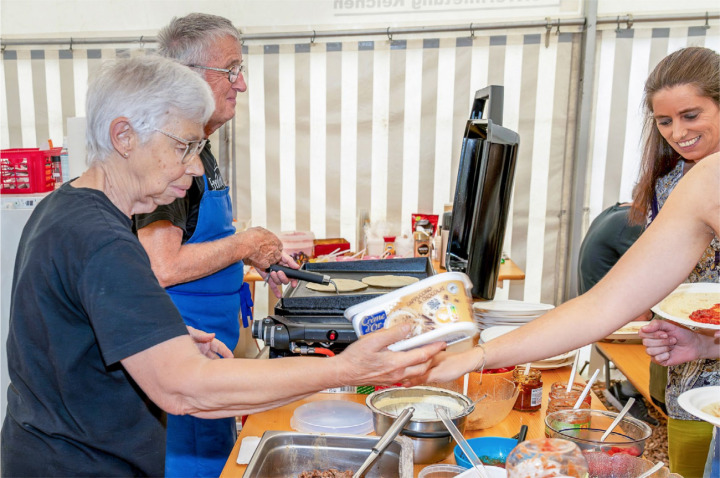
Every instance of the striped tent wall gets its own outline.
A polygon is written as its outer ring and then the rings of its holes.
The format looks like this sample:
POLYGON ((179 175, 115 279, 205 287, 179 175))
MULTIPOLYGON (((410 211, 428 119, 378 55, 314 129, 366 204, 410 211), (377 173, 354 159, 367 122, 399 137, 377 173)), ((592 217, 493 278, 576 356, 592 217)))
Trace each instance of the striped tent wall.
MULTIPOLYGON (((503 124, 522 136, 505 249, 526 272, 528 279, 500 288, 496 297, 554 302, 557 283, 555 266, 558 248, 567 162, 571 160, 575 112, 580 40, 580 33, 551 34, 547 48, 544 34, 525 34, 414 39, 268 45, 252 44, 244 46, 248 91, 238 99, 235 129, 238 159, 234 177, 238 214, 243 220, 276 231, 311 230, 319 237, 344 237, 356 245, 359 232, 358 218, 367 214, 372 221, 386 221, 401 230, 409 230, 412 212, 441 214, 444 205, 452 202, 463 133, 476 90, 493 83, 505 86, 503 124)), ((257 302, 265 303, 260 289, 257 302)))
MULTIPOLYGON (((248 92, 238 95, 237 114, 227 135, 217 150, 235 159, 227 166, 237 218, 242 225, 264 226, 274 231, 311 230, 319 237, 344 237, 357 246, 359 216, 366 215, 373 221, 383 220, 408 230, 413 212, 439 213, 453 198, 462 134, 476 89, 492 84, 505 86, 503 125, 521 134, 514 190, 504 249, 526 273, 526 280, 506 283, 495 297, 557 303, 564 279, 563 266, 568 245, 566 235, 578 102, 582 34, 571 32, 547 35, 543 32, 466 37, 454 35, 441 37, 285 44, 249 43, 243 47, 247 71, 248 92)), ((688 45, 702 45, 719 50, 718 29, 674 25, 667 28, 600 29, 598 36, 594 84, 585 222, 589 223, 605 206, 628 198, 638 171, 640 141, 642 84, 648 73, 665 54, 688 45)), ((51 137, 57 144, 67 132, 66 118, 83 115, 87 81, 106 59, 147 53, 144 48, 59 49, 5 49, 0 80, 6 98, 0 104, 0 147, 37 147, 51 137)), ((256 316, 266 315, 268 308, 267 288, 257 289, 256 316)))

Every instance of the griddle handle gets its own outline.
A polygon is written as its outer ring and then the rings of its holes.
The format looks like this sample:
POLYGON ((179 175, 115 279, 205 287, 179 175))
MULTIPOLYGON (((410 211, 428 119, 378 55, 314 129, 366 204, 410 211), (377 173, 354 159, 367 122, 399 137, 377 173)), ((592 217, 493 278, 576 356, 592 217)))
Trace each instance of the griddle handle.
POLYGON ((269 267, 266 271, 268 273, 273 271, 282 272, 289 278, 320 284, 330 284, 330 277, 322 274, 311 272, 293 269, 275 264, 269 267))

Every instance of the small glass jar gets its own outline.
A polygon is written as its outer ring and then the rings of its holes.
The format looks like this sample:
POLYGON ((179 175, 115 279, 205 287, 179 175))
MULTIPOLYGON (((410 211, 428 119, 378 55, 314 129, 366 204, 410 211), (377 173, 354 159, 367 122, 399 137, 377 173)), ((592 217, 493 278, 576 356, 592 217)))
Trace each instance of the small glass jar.
POLYGON ((542 404, 542 393, 543 385, 541 372, 537 369, 530 368, 526 375, 524 367, 516 367, 513 373, 512 380, 518 385, 519 393, 513 408, 520 411, 536 411, 540 409, 542 404))
MULTIPOLYGON (((573 383, 570 392, 567 391, 567 383, 556 382, 552 384, 549 394, 548 405, 546 413, 548 414, 560 410, 572 409, 584 390, 585 385, 578 383, 573 383)), ((588 393, 582 402, 579 408, 584 409, 591 409, 591 395, 588 393)))
POLYGON ((523 441, 515 447, 508 456, 506 462, 507 478, 528 478, 575 477, 580 478, 588 476, 588 464, 580 449, 575 443, 562 439, 548 438, 523 441))

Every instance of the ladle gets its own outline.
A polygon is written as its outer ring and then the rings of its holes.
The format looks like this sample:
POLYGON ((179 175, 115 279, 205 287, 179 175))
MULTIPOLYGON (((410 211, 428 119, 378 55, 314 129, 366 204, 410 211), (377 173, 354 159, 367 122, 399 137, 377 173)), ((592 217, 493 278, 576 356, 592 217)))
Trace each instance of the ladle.
POLYGON ((663 461, 659 462, 651 468, 637 477, 638 478, 647 478, 651 476, 652 474, 661 469, 664 465, 663 461))
POLYGON ((393 423, 377 442, 372 451, 365 461, 353 476, 353 478, 363 478, 367 472, 372 466, 377 459, 384 451, 388 446, 396 437, 411 418, 415 410, 413 407, 408 407, 399 415, 393 423))
POLYGON ((445 407, 439 406, 435 406, 435 410, 437 415, 443 422, 445 426, 455 440, 470 462, 477 475, 483 478, 489 478, 486 470, 483 464, 457 427, 455 425, 447 414, 445 407))
POLYGON ((618 425, 623 418, 628 412, 635 401, 634 397, 630 397, 626 404, 623 408, 619 413, 615 419, 601 437, 599 442, 604 442, 611 433, 614 428, 618 425))

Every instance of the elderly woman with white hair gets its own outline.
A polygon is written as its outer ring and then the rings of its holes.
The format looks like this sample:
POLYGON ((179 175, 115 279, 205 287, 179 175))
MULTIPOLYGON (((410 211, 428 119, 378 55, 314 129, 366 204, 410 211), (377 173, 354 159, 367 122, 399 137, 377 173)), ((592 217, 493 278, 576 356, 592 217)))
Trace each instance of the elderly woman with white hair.
POLYGON ((388 385, 427 372, 429 359, 444 346, 436 344, 406 352, 389 352, 386 346, 405 337, 409 331, 401 328, 367 336, 333 358, 297 357, 271 360, 209 359, 232 354, 210 334, 187 330, 179 313, 153 274, 147 254, 132 231, 131 217, 184 196, 193 177, 203 173, 198 156, 204 145, 203 126, 215 108, 209 87, 195 72, 170 60, 157 57, 142 57, 119 61, 104 69, 89 89, 87 99, 87 142, 89 170, 40 201, 23 231, 15 266, 7 352, 11 383, 8 389, 8 407, 1 438, 2 476, 163 476, 164 470, 165 436, 163 412, 210 418, 230 417, 270 409, 330 387, 363 384, 388 385))

